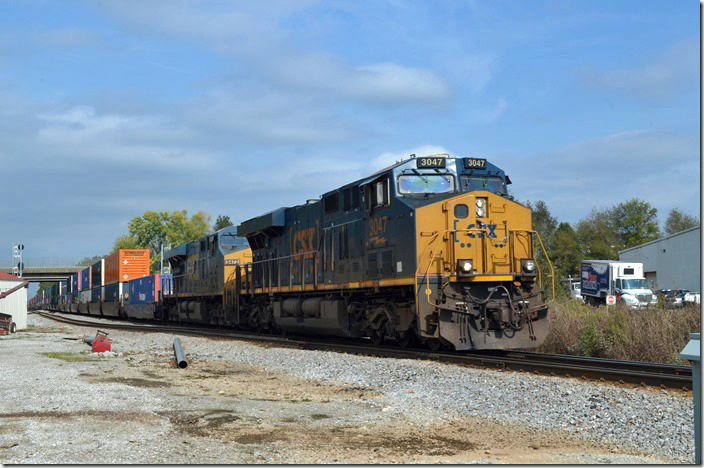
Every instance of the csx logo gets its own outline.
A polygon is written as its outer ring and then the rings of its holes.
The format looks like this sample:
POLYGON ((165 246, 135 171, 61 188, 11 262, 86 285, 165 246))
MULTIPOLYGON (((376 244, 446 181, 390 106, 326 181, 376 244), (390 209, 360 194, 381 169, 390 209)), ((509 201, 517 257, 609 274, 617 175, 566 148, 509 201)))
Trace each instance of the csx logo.
MULTIPOLYGON (((484 232, 471 232, 473 230, 480 229, 486 229, 486 237, 494 239, 498 237, 495 232, 497 225, 496 224, 485 224, 480 222, 477 224, 469 224, 465 230, 470 231, 466 233, 469 238, 481 238, 484 236, 484 232)), ((454 230, 459 232, 458 233, 462 233, 462 229, 457 226, 459 220, 454 220, 454 230)), ((461 243, 460 247, 469 247, 472 245, 469 243, 461 243)), ((460 242, 460 236, 456 234, 455 237, 455 242, 460 242)), ((503 245, 499 245, 499 247, 503 247, 503 245)))
POLYGON ((292 254, 297 254, 309 252, 313 251, 315 249, 314 245, 315 241, 315 228, 310 228, 306 229, 297 231, 294 232, 292 240, 292 254))

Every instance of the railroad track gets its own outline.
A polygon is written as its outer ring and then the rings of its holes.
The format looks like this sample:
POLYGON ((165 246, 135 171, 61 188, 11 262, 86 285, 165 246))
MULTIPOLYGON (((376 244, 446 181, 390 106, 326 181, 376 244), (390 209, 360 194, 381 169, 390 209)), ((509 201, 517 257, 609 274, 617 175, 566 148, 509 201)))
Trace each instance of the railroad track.
POLYGON ((68 324, 105 329, 117 329, 147 332, 176 333, 186 335, 245 340, 272 343, 301 349, 333 351, 372 356, 430 360, 468 366, 528 372, 540 374, 668 388, 692 389, 692 370, 690 366, 683 366, 561 355, 556 355, 518 351, 451 352, 447 351, 432 352, 425 349, 409 348, 403 349, 391 346, 375 346, 358 340, 324 339, 313 337, 290 337, 275 336, 254 332, 234 331, 205 327, 183 326, 168 324, 139 324, 101 320, 80 320, 40 311, 41 316, 68 324))

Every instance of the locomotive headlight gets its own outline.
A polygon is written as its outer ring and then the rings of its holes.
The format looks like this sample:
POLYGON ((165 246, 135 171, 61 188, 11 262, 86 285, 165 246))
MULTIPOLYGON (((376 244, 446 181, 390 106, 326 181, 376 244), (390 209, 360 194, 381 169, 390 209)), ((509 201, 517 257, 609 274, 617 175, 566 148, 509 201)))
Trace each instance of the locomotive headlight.
POLYGON ((484 217, 486 214, 487 203, 487 199, 478 197, 477 199, 476 197, 476 215, 479 217, 484 217))
POLYGON ((532 259, 521 259, 521 265, 523 272, 530 274, 533 274, 535 271, 535 261, 532 259))
POLYGON ((470 259, 459 259, 457 265, 457 272, 459 276, 467 275, 471 275, 473 270, 473 261, 470 259))

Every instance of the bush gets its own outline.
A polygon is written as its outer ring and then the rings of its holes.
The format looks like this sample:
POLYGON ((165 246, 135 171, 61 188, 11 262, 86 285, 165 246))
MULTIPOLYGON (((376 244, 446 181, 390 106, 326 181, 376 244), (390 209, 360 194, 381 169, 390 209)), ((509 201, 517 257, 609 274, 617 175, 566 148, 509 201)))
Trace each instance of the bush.
POLYGON ((689 304, 679 308, 665 308, 660 305, 643 309, 630 309, 622 305, 593 308, 572 299, 558 298, 550 309, 550 334, 538 351, 547 353, 579 355, 614 359, 675 364, 688 364, 679 358, 679 353, 689 341, 691 332, 700 332, 700 307, 695 304, 689 304))

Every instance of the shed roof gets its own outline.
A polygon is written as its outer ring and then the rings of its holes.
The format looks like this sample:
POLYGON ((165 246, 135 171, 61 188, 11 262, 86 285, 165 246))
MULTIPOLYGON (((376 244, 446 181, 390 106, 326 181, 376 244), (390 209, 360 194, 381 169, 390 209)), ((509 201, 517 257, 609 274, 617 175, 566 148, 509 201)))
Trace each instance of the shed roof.
POLYGON ((15 281, 20 282, 25 281, 24 278, 18 277, 7 273, 1 272, 0 273, 0 281, 15 281))

